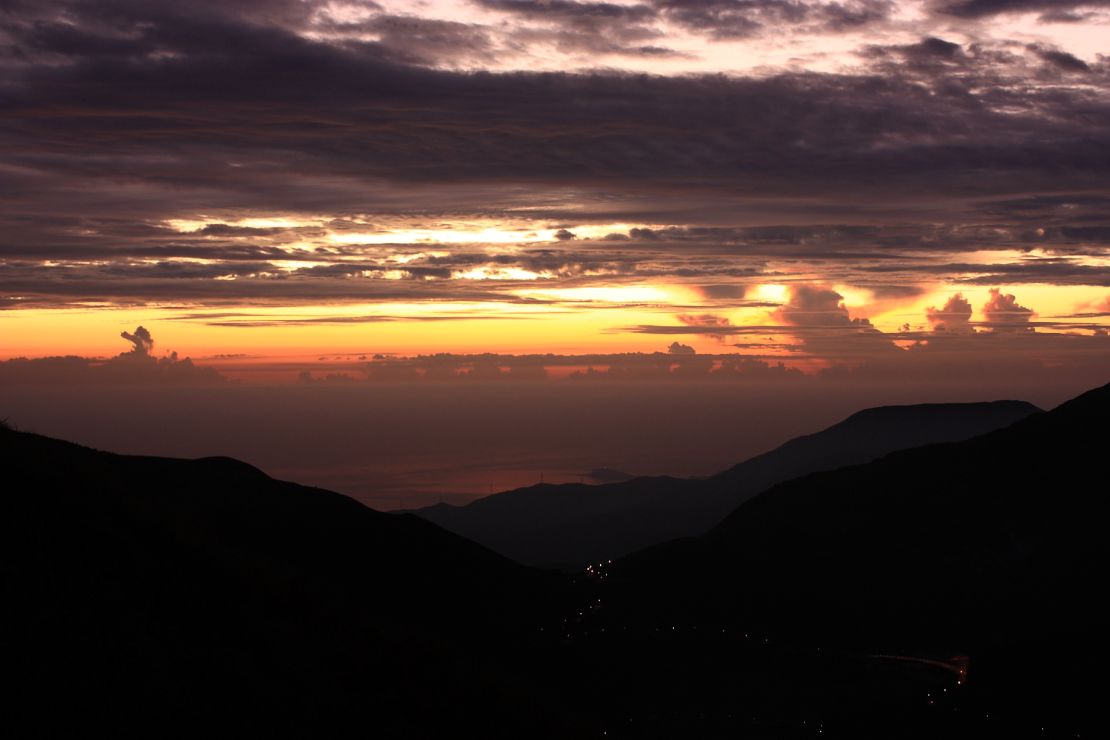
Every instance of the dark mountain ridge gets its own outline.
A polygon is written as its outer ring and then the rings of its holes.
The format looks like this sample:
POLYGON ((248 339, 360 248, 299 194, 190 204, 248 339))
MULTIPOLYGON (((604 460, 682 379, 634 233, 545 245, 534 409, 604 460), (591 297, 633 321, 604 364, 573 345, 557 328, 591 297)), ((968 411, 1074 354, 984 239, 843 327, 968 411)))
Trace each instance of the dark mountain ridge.
POLYGON ((748 499, 775 484, 805 474, 865 462, 894 451, 937 442, 965 439, 1005 426, 1041 410, 1022 401, 983 402, 879 407, 861 411, 822 431, 789 441, 781 446, 704 480, 663 477, 645 477, 604 485, 538 485, 487 496, 464 506, 441 504, 412 512, 524 564, 575 569, 586 563, 614 558, 671 539, 702 534, 748 499))
POLYGON ((704 536, 662 544, 622 559, 605 568, 605 599, 612 621, 641 620, 683 626, 725 625, 796 645, 831 646, 865 653, 910 656, 968 656, 973 700, 985 716, 1007 714, 1029 724, 1045 721, 1072 732, 1099 722, 1097 689, 1107 656, 1101 585, 1107 579, 1106 462, 1110 385, 1086 393, 1053 410, 971 439, 899 451, 869 463, 808 475, 775 486, 741 506, 704 536))
POLYGON ((225 713, 252 727, 318 726, 332 716, 369 721, 384 736, 414 737, 443 732, 458 722, 499 734, 545 711, 504 646, 526 644, 536 627, 558 611, 562 580, 529 570, 416 517, 379 513, 338 494, 274 480, 249 465, 225 457, 190 460, 116 455, 0 427, 0 467, 4 476, 0 538, 4 609, 2 645, 13 711, 39 712, 38 726, 45 731, 62 718, 118 727, 178 716, 203 725, 221 720, 225 713), (507 713, 490 705, 491 694, 517 703, 522 709, 507 713))
POLYGON ((530 570, 412 516, 376 513, 338 494, 276 481, 248 465, 224 458, 182 460, 115 455, 0 428, 0 466, 5 472, 0 523, 0 636, 9 690, 2 705, 11 726, 33 721, 39 735, 104 728, 178 735, 199 728, 317 736, 356 726, 379 737, 672 737, 879 738, 1086 737, 1098 725, 1105 654, 1099 591, 1106 565, 1101 488, 1110 386, 982 437, 900 451, 867 463, 784 482, 749 501, 705 535, 658 545, 575 578, 530 570))
MULTIPOLYGON (((690 582, 688 570, 705 571, 709 580, 742 571, 745 595, 734 589, 714 589, 708 601, 759 611, 752 594, 787 581, 802 602, 820 595, 827 610, 839 604, 863 634, 879 635, 894 616, 879 602, 908 604, 912 590, 916 604, 899 618, 923 624, 935 636, 939 625, 972 627, 970 615, 982 615, 992 603, 991 616, 975 617, 989 622, 998 610, 1013 606, 1024 624, 1041 611, 1030 603, 1019 609, 1015 569, 1022 569, 1023 589, 1066 590, 1066 579, 1103 548, 1100 519, 1104 504, 1099 487, 1104 475, 1099 454, 1106 444, 1105 425, 1110 416, 1110 385, 1087 393, 1050 412, 1032 415, 1008 427, 964 441, 934 444, 895 452, 872 462, 803 476, 775 486, 742 505, 701 538, 669 543, 630 556, 621 563, 621 572, 656 579, 673 572, 676 582, 690 582), (905 588, 904 598, 891 598, 896 587, 905 588), (1035 580, 1050 571, 1052 579, 1035 580), (667 564, 658 572, 651 563, 667 564)), ((996 625, 979 625, 971 640, 1000 632, 996 625)), ((797 616, 788 620, 798 629, 805 625, 797 616)), ((1073 598, 1090 592, 1082 588, 1073 598)))

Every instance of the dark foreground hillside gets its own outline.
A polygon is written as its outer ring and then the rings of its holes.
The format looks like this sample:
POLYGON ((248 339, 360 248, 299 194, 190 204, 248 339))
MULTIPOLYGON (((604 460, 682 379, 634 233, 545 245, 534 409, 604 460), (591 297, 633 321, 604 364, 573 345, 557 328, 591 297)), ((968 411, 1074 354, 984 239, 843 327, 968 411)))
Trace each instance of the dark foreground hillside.
POLYGON ((522 672, 510 651, 528 642, 543 620, 558 612, 559 584, 419 519, 382 514, 337 494, 274 480, 248 465, 224 457, 195 460, 118 456, 43 437, 0 429, 0 467, 3 471, 0 572, 3 584, 3 668, 13 692, 4 697, 42 729, 59 722, 117 727, 121 723, 172 730, 175 722, 206 723, 230 720, 241 728, 320 726, 340 717, 365 723, 377 735, 405 737, 444 733, 458 724, 507 733, 544 716, 544 727, 573 727, 572 717, 556 709, 522 672))
POLYGON ((981 438, 890 455, 877 461, 780 485, 746 504, 703 538, 673 542, 573 577, 527 569, 414 517, 380 514, 336 494, 278 481, 229 459, 182 460, 118 456, 8 429, 0 429, 0 463, 4 476, 0 563, 5 721, 37 735, 137 731, 158 736, 202 732, 319 736, 351 731, 383 738, 880 738, 1091 737, 1103 682, 1100 586, 1105 579, 1101 473, 1110 386, 981 438))
POLYGON ((688 626, 740 625, 753 634, 798 645, 834 646, 860 653, 937 658, 965 655, 969 663, 965 693, 974 697, 966 711, 1027 727, 1035 725, 1066 736, 1097 725, 1106 648, 1103 584, 1107 580, 1106 487, 1110 385, 1003 429, 963 442, 927 446, 890 455, 869 464, 811 475, 779 485, 741 506, 716 528, 700 538, 669 543, 634 555, 606 569, 611 619, 648 619, 688 626))

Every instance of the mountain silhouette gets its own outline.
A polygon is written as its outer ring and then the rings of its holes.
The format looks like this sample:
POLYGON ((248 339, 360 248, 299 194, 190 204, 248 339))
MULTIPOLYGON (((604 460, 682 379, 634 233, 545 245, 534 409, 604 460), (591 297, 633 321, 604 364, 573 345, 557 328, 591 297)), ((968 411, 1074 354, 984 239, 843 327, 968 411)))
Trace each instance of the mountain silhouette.
POLYGON ((578 568, 583 564, 615 558, 667 540, 703 534, 743 502, 775 484, 805 474, 870 461, 894 451, 934 443, 966 439, 1005 426, 1039 411, 1037 407, 1021 401, 984 402, 880 407, 864 410, 825 430, 793 440, 703 481, 668 477, 643 477, 604 485, 542 484, 488 496, 462 506, 439 504, 411 512, 520 562, 536 566, 578 568))
POLYGON ((744 504, 704 536, 657 545, 606 567, 606 600, 611 619, 686 625, 737 625, 770 639, 888 654, 969 656, 980 706, 1000 705, 1053 716, 1077 725, 1097 722, 1099 675, 1105 666, 1103 584, 1107 578, 1106 477, 1107 422, 1110 418, 1110 386, 1104 386, 1044 413, 972 439, 896 452, 869 463, 814 474, 780 484, 744 504))
POLYGON ((418 518, 379 513, 339 494, 274 480, 249 465, 223 457, 192 460, 114 455, 0 426, 0 468, 3 474, 0 572, 4 591, 1 644, 9 691, 4 705, 28 713, 41 733, 51 734, 52 722, 79 719, 83 727, 138 725, 160 732, 185 722, 243 730, 321 726, 331 716, 370 723, 377 735, 391 737, 444 735, 457 725, 497 734, 532 726, 539 696, 504 645, 520 646, 560 596, 560 584, 418 518), (496 695, 514 709, 489 702, 496 695))
MULTIPOLYGON (((357 730, 382 738, 672 738, 676 737, 875 738, 1090 737, 1100 724, 1105 656, 1100 584, 1105 580, 1104 460, 1109 386, 978 437, 899 451, 861 464, 794 478, 749 499, 704 535, 663 543, 574 575, 529 569, 414 516, 377 513, 339 494, 274 480, 249 465, 226 458, 192 460, 114 455, 0 426, 4 516, 0 518, 0 647, 7 690, 0 703, 9 727, 33 726, 36 736, 109 729, 173 735, 206 730, 315 736, 357 730)), ((823 450, 804 437, 786 446, 820 458, 823 450)), ((844 422, 875 430, 867 415, 897 413, 880 409, 844 422)))

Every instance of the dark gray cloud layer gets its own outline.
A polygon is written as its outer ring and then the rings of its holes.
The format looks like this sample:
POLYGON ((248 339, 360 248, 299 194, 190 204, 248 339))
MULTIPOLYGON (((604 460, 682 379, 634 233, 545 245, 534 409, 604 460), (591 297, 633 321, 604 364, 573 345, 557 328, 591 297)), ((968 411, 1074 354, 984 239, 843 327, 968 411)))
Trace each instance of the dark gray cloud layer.
POLYGON ((1037 12, 1047 19, 1061 21, 1074 19, 1073 13, 1082 9, 1086 9, 1110 6, 1108 0, 956 0, 952 2, 942 2, 939 6, 941 12, 964 18, 981 18, 1004 14, 1037 12))
POLYGON ((810 33, 832 33, 855 29, 888 19, 895 5, 889 0, 852 0, 824 3, 799 0, 653 0, 653 5, 668 19, 689 30, 706 34, 715 39, 742 39, 776 32, 786 26, 799 27, 810 33))
POLYGON ((1108 168, 1106 100, 1087 86, 1106 82, 1105 68, 1076 88, 1012 87, 1027 70, 1007 68, 984 53, 964 57, 950 69, 854 76, 797 74, 760 78, 688 77, 668 78, 613 74, 472 74, 437 71, 399 64, 378 43, 316 43, 281 28, 234 21, 208 4, 110 3, 50 4, 47 17, 27 9, 9 26, 10 50, 5 65, 6 137, 22 144, 11 162, 30 183, 50 188, 49 174, 158 181, 171 177, 182 186, 232 190, 242 183, 287 207, 314 208, 320 206, 273 182, 275 164, 306 177, 384 178, 410 182, 456 180, 631 185, 638 177, 671 186, 801 194, 847 185, 856 190, 928 191, 941 185, 967 191, 1019 192, 1039 182, 1100 183, 1108 168), (1018 177, 1017 181, 988 180, 986 174, 1018 177))
MULTIPOLYGON (((67 55, 65 64, 10 64, 5 135, 24 144, 11 159, 33 183, 44 175, 137 179, 156 183, 172 176, 180 185, 228 190, 249 184, 242 206, 261 205, 257 197, 295 209, 322 206, 275 182, 274 158, 306 177, 346 177, 372 184, 373 177, 406 182, 488 181, 580 186, 625 185, 646 177, 658 186, 801 195, 838 187, 861 191, 926 192, 943 184, 948 190, 1014 192, 1040 184, 1096 185, 1107 170, 1107 102, 1084 87, 1013 90, 999 70, 979 69, 966 77, 783 75, 767 79, 651 78, 620 75, 460 74, 402 66, 389 61, 374 44, 342 49, 269 30, 233 27, 238 36, 215 46, 204 26, 183 39, 156 25, 143 35, 166 34, 150 43, 172 56, 152 62, 146 46, 127 54, 67 55), (985 173, 1018 179, 989 182, 985 173)), ((32 50, 17 36, 16 52, 42 58, 32 50)), ((354 190, 340 208, 368 194, 354 190)))
MULTIPOLYGON (((472 266, 545 270, 571 286, 598 276, 611 280, 665 277, 713 286, 705 296, 742 295, 732 284, 768 275, 767 259, 827 260, 831 279, 849 275, 877 292, 907 290, 901 279, 956 273, 960 253, 980 249, 1046 250, 1058 260, 996 264, 957 278, 988 284, 1029 281, 1106 285, 1106 270, 1083 259, 1106 254, 1110 222, 1110 64, 1042 46, 961 45, 941 38, 867 48, 856 74, 782 73, 765 76, 653 76, 607 72, 563 74, 465 72, 431 68, 432 61, 501 53, 479 26, 375 12, 358 21, 320 20, 324 2, 18 2, 0 6, 3 29, 0 187, 9 195, 0 206, 0 306, 75 300, 279 300, 504 297, 511 284, 451 280, 453 271, 472 266), (449 257, 423 256, 405 264, 398 281, 374 280, 392 267, 364 244, 315 246, 327 229, 351 230, 356 213, 388 218, 511 217, 522 209, 559 227, 558 245, 508 255, 448 246, 449 257), (328 224, 293 228, 238 226, 231 216, 256 213, 327 216, 328 224), (580 225, 606 222, 674 224, 615 233, 608 241, 582 239, 580 225), (169 227, 166 219, 227 212, 229 217, 188 234, 169 227)), ((890 11, 886 3, 844 4, 707 0, 626 5, 485 0, 486 8, 556 28, 631 44, 651 43, 645 23, 658 16, 725 34, 739 18, 850 25, 890 11)))
POLYGON ((656 9, 646 4, 625 5, 603 2, 576 2, 572 0, 554 0, 546 2, 532 2, 528 0, 477 0, 476 5, 506 14, 511 18, 525 20, 528 24, 514 29, 513 35, 516 39, 530 43, 548 43, 565 52, 657 57, 682 56, 679 52, 658 43, 663 34, 653 23, 660 17, 656 9))

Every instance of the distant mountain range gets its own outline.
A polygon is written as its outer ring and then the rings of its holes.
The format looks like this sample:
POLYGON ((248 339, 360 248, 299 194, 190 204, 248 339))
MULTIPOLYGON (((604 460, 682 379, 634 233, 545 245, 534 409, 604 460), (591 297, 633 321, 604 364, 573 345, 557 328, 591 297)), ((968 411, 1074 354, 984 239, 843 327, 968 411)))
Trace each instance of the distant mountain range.
POLYGON ((614 558, 672 539, 703 534, 746 500, 776 484, 809 473, 870 461, 897 450, 943 442, 958 441, 1003 427, 1040 411, 1037 407, 1021 401, 1001 401, 986 403, 938 404, 881 407, 864 410, 825 430, 793 440, 703 481, 668 477, 643 477, 602 485, 537 485, 485 497, 463 506, 440 504, 411 512, 520 562, 536 566, 578 569, 582 564, 614 558))

